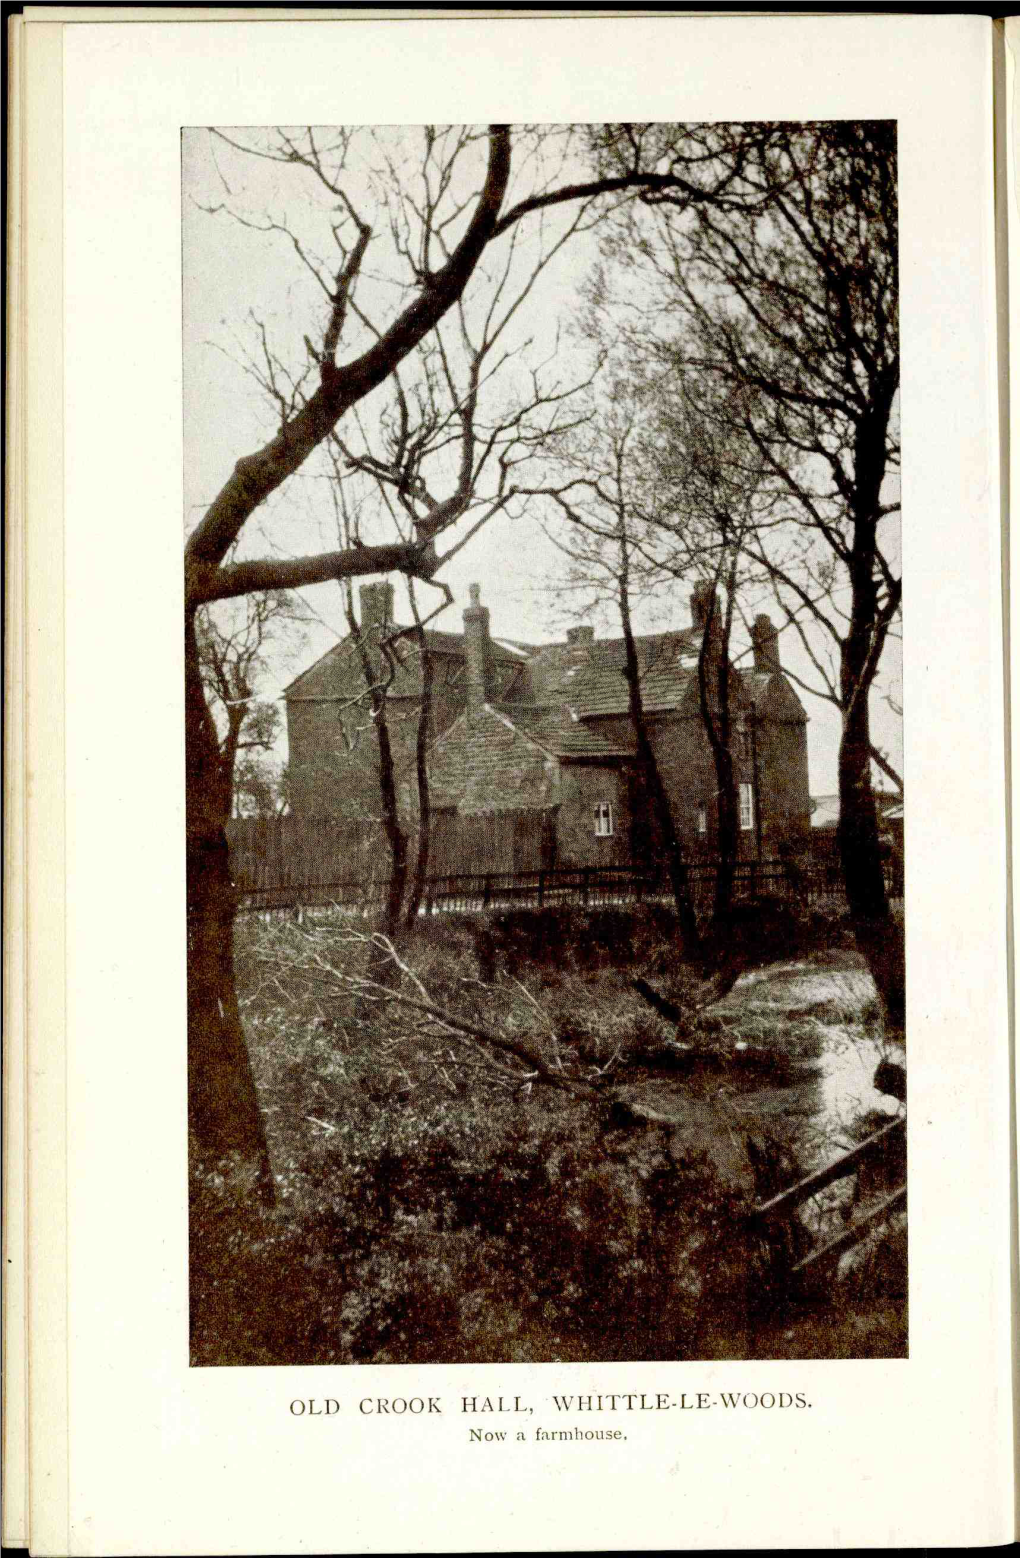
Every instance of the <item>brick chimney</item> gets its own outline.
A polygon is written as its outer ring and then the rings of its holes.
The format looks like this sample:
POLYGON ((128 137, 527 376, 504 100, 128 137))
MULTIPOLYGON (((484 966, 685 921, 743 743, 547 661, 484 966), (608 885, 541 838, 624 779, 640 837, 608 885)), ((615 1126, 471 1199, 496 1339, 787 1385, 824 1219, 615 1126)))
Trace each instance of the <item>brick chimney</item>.
POLYGON ((763 672, 779 672, 781 668, 778 646, 778 631, 767 614, 760 614, 755 619, 752 631, 754 662, 755 670, 763 672))
POLYGON ((469 587, 470 605, 463 613, 467 705, 469 710, 475 710, 490 699, 492 687, 492 648, 489 624, 489 609, 480 605, 480 585, 473 584, 469 587))
POLYGON ((359 589, 360 613, 360 624, 363 631, 367 632, 376 628, 382 628, 393 622, 394 588, 392 582, 382 581, 363 585, 359 589))
POLYGON ((707 623, 710 611, 714 605, 717 621, 718 615, 715 587, 710 583, 706 582, 698 582, 692 591, 690 598, 690 608, 693 627, 703 631, 707 623))
POLYGON ((579 625, 568 629, 566 636, 568 645, 575 647, 582 647, 590 645, 594 642, 594 628, 589 625, 579 625))

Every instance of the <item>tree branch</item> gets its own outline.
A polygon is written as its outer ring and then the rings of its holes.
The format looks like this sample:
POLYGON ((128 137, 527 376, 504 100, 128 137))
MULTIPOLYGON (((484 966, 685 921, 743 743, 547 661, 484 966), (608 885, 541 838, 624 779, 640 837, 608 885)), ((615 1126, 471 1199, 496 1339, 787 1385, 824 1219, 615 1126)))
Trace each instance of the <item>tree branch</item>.
POLYGON ((430 579, 437 565, 434 547, 416 542, 401 542, 390 545, 356 547, 293 559, 258 559, 194 572, 188 598, 192 605, 236 597, 260 590, 298 587, 393 571, 426 580, 430 579))

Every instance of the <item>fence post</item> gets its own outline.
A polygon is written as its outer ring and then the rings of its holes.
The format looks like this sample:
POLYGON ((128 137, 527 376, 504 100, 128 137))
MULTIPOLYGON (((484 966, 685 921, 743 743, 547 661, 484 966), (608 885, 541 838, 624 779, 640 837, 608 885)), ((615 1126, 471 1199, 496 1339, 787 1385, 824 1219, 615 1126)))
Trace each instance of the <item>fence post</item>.
POLYGON ((541 910, 544 904, 545 874, 544 870, 540 870, 538 876, 538 906, 541 910))
POLYGON ((582 905, 587 906, 589 902, 590 880, 590 867, 584 866, 582 873, 582 905))
POLYGON ((484 881, 483 902, 483 908, 488 908, 491 900, 491 875, 486 874, 484 881))

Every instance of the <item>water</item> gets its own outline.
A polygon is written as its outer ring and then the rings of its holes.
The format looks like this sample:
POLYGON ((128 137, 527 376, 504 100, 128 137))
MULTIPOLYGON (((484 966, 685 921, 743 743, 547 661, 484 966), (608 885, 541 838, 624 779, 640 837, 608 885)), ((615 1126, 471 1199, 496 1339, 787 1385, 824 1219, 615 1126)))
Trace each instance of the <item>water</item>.
POLYGON ((634 1095, 672 1119, 691 1150, 707 1152, 724 1178, 748 1185, 750 1170, 745 1144, 748 1135, 764 1136, 789 1146, 798 1173, 805 1174, 835 1158, 900 1110, 898 1101, 874 1088, 875 1069, 883 1058, 903 1063, 903 1049, 884 1039, 873 982, 856 953, 830 952, 768 968, 741 980, 711 1014, 722 1060, 681 1077, 649 1079, 634 1095))

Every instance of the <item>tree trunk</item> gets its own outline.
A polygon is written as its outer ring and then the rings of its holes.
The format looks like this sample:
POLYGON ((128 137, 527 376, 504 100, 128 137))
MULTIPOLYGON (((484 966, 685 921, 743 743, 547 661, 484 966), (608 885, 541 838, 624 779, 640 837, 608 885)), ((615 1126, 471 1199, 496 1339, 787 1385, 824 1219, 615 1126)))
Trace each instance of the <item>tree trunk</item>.
POLYGON ((692 957, 700 951, 700 936, 691 894, 689 876, 668 798, 650 739, 640 688, 640 668, 630 615, 627 579, 624 572, 621 582, 620 609, 625 649, 625 672, 628 688, 630 717, 635 731, 638 765, 645 793, 650 800, 664 854, 684 948, 692 957))
POLYGON ((718 577, 711 598, 699 653, 698 671, 700 712, 712 752, 717 792, 717 864, 714 891, 712 937, 716 943, 725 938, 731 924, 733 892, 739 841, 739 820, 731 743, 730 673, 729 646, 731 632, 735 561, 727 581, 727 606, 724 613, 720 613, 717 595, 718 577))
POLYGON ((391 867, 385 914, 385 934, 392 940, 398 935, 401 925, 408 866, 407 836, 400 824, 392 748, 386 716, 385 695, 379 698, 375 713, 375 720, 379 759, 380 794, 383 824, 390 850, 391 867))
MULTIPOLYGON (((407 837, 400 824, 394 761, 387 717, 386 650, 378 650, 375 659, 363 630, 355 620, 349 586, 344 600, 349 628, 357 646, 369 706, 374 727, 377 747, 381 818, 390 853, 390 874, 384 910, 384 933, 392 941, 400 931, 408 867, 407 837)), ((382 978, 391 966, 389 958, 383 955, 376 977, 382 978)))
POLYGON ((434 677, 434 662, 419 622, 417 635, 421 667, 422 693, 416 737, 416 776, 418 800, 418 819, 417 850, 411 887, 405 913, 405 925, 410 930, 415 926, 423 898, 429 862, 431 826, 431 806, 427 758, 431 729, 432 696, 434 677))
POLYGON ((193 610, 185 618, 186 851, 188 938, 188 1087, 189 1123, 200 1151, 211 1163, 236 1154, 256 1167, 264 1196, 272 1198, 272 1182, 267 1144, 237 1002, 233 958, 233 929, 236 895, 230 872, 226 829, 232 793, 202 688, 193 610))
POLYGON ((727 750, 716 759, 718 790, 718 858, 713 911, 713 929, 716 934, 726 931, 731 922, 733 896, 739 841, 738 811, 736 802, 731 753, 727 750))
POLYGON ((905 968, 902 930, 891 917, 885 886, 876 810, 871 780, 871 749, 867 697, 859 696, 845 722, 839 757, 839 783, 840 809, 838 840, 844 884, 855 938, 873 977, 891 1025, 902 1029, 905 1018, 905 968))
POLYGON ((838 843, 848 907, 858 947, 867 962, 891 1025, 903 1028, 905 1011, 905 972, 902 928, 891 917, 885 886, 876 809, 871 777, 872 747, 870 728, 869 696, 878 661, 875 649, 884 639, 875 583, 875 526, 869 515, 877 512, 881 468, 872 447, 880 441, 871 429, 859 434, 858 465, 860 511, 855 520, 851 563, 851 619, 841 654, 841 694, 843 729, 838 764, 840 808, 838 843))

